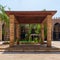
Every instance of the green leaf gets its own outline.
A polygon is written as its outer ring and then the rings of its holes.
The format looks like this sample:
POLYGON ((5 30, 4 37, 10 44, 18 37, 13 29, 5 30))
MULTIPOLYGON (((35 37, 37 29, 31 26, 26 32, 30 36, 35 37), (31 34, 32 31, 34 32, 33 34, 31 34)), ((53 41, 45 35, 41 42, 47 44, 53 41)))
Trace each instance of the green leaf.
POLYGON ((5 7, 7 6, 4 6, 0 5, 0 20, 5 22, 8 27, 9 25, 9 18, 5 12, 5 7))

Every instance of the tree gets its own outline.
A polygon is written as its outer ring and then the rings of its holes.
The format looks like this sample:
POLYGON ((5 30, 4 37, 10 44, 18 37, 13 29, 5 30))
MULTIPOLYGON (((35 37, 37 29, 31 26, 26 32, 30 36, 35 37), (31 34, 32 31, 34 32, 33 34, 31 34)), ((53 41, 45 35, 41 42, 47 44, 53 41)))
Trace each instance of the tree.
MULTIPOLYGON (((0 5, 0 22, 4 24, 4 28, 2 24, 2 33, 3 39, 7 40, 5 38, 5 34, 7 36, 8 35, 7 31, 8 29, 6 28, 9 28, 9 18, 6 13, 5 10, 6 6, 4 6, 0 5)), ((10 10, 9 7, 8 9, 10 10)))
POLYGON ((7 6, 4 6, 0 5, 0 20, 6 23, 7 26, 9 26, 9 18, 5 12, 5 7, 7 6))

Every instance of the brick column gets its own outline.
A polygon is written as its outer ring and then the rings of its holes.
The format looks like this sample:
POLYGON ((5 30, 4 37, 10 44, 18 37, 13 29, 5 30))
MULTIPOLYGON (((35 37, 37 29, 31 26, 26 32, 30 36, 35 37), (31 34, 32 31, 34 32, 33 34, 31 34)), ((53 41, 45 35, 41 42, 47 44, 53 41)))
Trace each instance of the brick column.
POLYGON ((16 25, 16 32, 17 44, 19 44, 20 32, 20 27, 19 23, 17 24, 16 25))
POLYGON ((47 46, 50 47, 51 47, 51 43, 52 37, 52 17, 53 16, 49 15, 47 17, 47 46))
POLYGON ((44 43, 44 24, 42 22, 41 27, 41 35, 42 43, 44 43))
POLYGON ((2 41, 2 22, 0 20, 0 41, 2 41))
POLYGON ((10 15, 9 18, 10 16, 10 46, 14 46, 14 22, 15 18, 14 15, 10 15))

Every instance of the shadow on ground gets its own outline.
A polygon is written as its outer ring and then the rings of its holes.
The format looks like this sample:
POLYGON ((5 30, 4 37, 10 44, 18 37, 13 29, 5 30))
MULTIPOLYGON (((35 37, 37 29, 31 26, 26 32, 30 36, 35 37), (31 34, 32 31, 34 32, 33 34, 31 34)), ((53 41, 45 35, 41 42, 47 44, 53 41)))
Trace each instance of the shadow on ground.
POLYGON ((60 54, 60 52, 5 52, 7 51, 3 52, 3 54, 60 54))

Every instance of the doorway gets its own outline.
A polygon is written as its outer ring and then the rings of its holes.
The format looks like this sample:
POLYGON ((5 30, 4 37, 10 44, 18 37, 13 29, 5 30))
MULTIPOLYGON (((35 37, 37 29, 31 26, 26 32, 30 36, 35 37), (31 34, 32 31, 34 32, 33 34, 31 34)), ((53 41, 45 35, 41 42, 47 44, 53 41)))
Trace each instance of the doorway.
POLYGON ((54 26, 53 36, 53 40, 58 41, 60 41, 60 24, 58 23, 57 22, 54 26))

